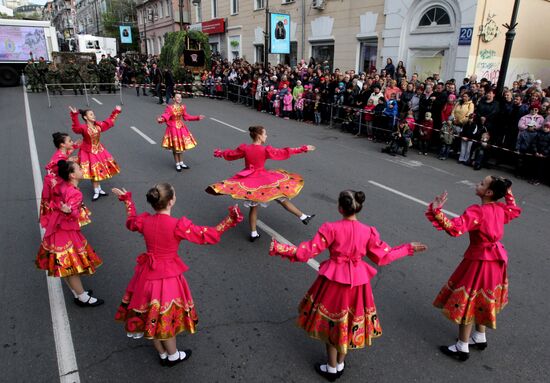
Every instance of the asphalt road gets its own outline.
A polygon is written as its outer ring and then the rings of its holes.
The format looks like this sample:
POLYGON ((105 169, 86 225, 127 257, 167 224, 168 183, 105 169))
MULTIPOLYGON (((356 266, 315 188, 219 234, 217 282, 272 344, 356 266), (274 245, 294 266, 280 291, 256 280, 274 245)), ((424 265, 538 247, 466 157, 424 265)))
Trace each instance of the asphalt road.
MULTIPOLYGON (((550 334, 547 328, 550 260, 549 241, 550 188, 513 180, 517 202, 524 208, 522 217, 508 226, 503 242, 509 253, 510 303, 498 318, 498 330, 488 332, 489 348, 483 353, 473 350, 467 363, 460 364, 438 353, 437 346, 455 341, 456 328, 430 303, 460 261, 469 239, 450 237, 433 229, 423 214, 425 207, 420 203, 447 189, 450 194, 446 209, 459 215, 469 204, 478 203, 472 188, 488 171, 475 172, 450 160, 442 162, 431 156, 390 157, 380 152, 380 145, 329 128, 282 120, 224 100, 185 99, 189 114, 206 114, 206 120, 188 123, 199 144, 183 158, 192 169, 176 173, 170 153, 159 146, 165 127, 155 122, 162 109, 151 97, 136 97, 133 90, 125 90, 123 110, 113 129, 103 135, 102 142, 121 165, 121 174, 103 183, 103 188, 124 187, 132 191, 139 211, 146 210, 145 192, 156 182, 170 182, 175 186, 178 198, 173 215, 184 215, 201 225, 216 225, 233 202, 229 197, 212 197, 203 191, 208 184, 227 178, 242 168, 242 162, 228 162, 211 156, 215 148, 235 147, 250 138, 240 130, 259 123, 268 129, 268 143, 279 147, 309 144, 317 146, 317 151, 269 165, 302 174, 306 185, 294 202, 303 211, 317 215, 307 227, 274 203, 260 212, 260 220, 294 244, 312 238, 321 222, 340 219, 335 204, 339 192, 347 188, 366 191, 367 201, 359 218, 378 228, 383 239, 393 245, 417 239, 430 245, 429 251, 382 268, 372 284, 384 334, 370 348, 349 352, 345 375, 338 381, 419 382, 463 381, 514 382, 547 382, 550 334), (156 143, 152 144, 129 127, 134 126, 156 143)), ((151 341, 127 339, 123 326, 112 319, 133 271, 136 257, 144 248, 142 237, 125 229, 125 208, 112 195, 92 203, 90 182, 80 184, 94 221, 82 230, 105 264, 83 282, 107 303, 96 309, 76 308, 66 287, 64 291, 80 381, 85 382, 148 382, 152 381, 223 382, 322 382, 313 369, 313 363, 324 360, 324 346, 294 326, 298 303, 317 275, 311 266, 268 257, 269 235, 263 231, 261 240, 249 244, 247 222, 226 234, 219 245, 202 247, 183 242, 179 253, 191 269, 186 274, 198 309, 199 329, 195 335, 179 335, 178 347, 193 349, 192 359, 171 370, 158 365, 151 341)), ((40 240, 22 88, 0 88, 2 189, 1 212, 2 268, 0 272, 1 324, 0 359, 4 368, 0 382, 54 382, 59 380, 56 351, 45 274, 33 267, 40 240)), ((56 131, 70 131, 69 105, 85 107, 84 96, 54 97, 50 109, 45 94, 28 94, 40 167, 44 167, 54 150, 50 135, 56 131)), ((99 119, 106 118, 119 100, 111 95, 98 95, 90 104, 99 119)))

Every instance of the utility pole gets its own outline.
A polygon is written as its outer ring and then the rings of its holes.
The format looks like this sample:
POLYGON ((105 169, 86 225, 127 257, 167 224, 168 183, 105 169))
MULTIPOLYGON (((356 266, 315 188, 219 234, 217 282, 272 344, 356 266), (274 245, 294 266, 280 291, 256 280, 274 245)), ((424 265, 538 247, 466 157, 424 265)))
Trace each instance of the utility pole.
POLYGON ((516 21, 520 3, 520 0, 515 0, 514 5, 513 11, 510 24, 504 24, 503 26, 508 30, 506 33, 506 40, 503 55, 499 72, 499 76, 496 91, 497 97, 501 97, 504 88, 507 71, 512 49, 513 41, 515 37, 516 33, 515 28, 518 24, 516 21))
POLYGON ((184 29, 183 24, 183 14, 184 0, 179 0, 179 14, 180 30, 182 30, 184 29))
POLYGON ((268 63, 269 45, 270 33, 269 16, 270 18, 269 5, 269 0, 266 0, 265 9, 266 18, 265 19, 264 41, 264 70, 267 74, 269 64, 268 63))

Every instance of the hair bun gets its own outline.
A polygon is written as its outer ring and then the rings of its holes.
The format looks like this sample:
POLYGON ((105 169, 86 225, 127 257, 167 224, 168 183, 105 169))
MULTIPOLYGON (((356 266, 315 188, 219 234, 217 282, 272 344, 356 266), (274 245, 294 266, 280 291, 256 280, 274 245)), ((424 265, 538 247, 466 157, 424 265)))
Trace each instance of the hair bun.
POLYGON ((511 187, 512 185, 512 181, 506 178, 503 179, 503 180, 507 189, 511 187))
POLYGON ((356 191, 354 195, 354 197, 357 203, 361 204, 365 201, 366 197, 363 191, 356 191))

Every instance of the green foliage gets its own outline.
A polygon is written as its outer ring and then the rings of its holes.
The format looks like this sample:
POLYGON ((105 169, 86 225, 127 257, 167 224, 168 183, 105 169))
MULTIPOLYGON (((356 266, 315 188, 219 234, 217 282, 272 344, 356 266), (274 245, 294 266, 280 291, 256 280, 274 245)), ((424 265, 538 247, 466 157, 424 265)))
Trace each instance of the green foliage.
POLYGON ((164 45, 161 51, 160 58, 160 65, 163 67, 169 67, 172 71, 177 82, 178 81, 183 81, 185 69, 180 63, 180 57, 182 57, 184 49, 187 49, 187 38, 189 38, 189 49, 202 49, 205 53, 206 64, 209 69, 210 65, 211 55, 211 50, 209 42, 208 35, 198 31, 190 30, 188 31, 181 31, 166 33, 165 38, 164 45))

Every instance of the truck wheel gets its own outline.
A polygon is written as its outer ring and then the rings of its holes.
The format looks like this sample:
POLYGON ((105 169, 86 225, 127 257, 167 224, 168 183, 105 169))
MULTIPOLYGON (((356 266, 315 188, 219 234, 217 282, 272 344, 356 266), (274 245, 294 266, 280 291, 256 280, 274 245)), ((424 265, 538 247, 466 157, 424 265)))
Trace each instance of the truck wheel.
POLYGON ((20 82, 20 76, 17 71, 13 68, 8 66, 0 66, 0 86, 4 87, 11 86, 17 86, 20 82))

